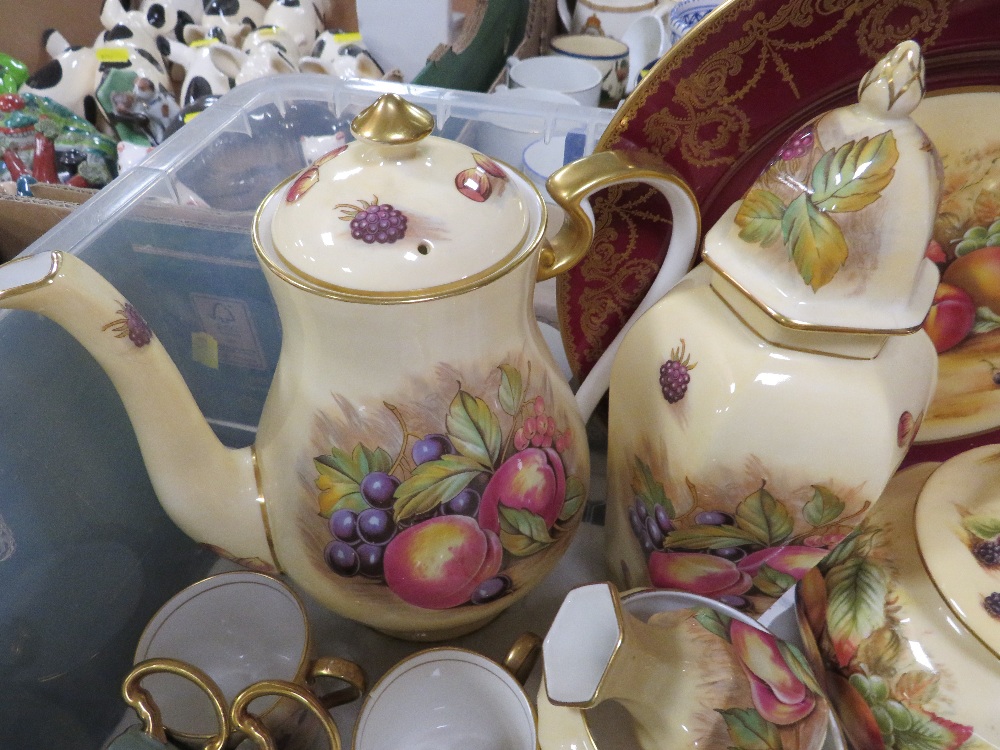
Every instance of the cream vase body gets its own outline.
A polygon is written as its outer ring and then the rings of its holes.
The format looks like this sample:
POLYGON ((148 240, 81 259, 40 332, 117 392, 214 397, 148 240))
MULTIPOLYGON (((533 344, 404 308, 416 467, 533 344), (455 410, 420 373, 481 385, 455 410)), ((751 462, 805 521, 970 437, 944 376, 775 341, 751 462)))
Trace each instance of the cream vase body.
POLYGON ((612 371, 609 418, 607 555, 610 572, 620 585, 675 588, 719 599, 752 614, 759 614, 862 520, 904 457, 927 407, 936 382, 935 349, 922 331, 904 335, 864 335, 784 331, 702 263, 634 325, 622 343, 612 371))

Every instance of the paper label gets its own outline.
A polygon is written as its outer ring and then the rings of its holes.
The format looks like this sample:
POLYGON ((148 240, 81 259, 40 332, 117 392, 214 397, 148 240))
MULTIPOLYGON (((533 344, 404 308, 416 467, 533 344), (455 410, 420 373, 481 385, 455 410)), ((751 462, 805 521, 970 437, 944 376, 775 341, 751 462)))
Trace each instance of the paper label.
POLYGON ((202 294, 191 294, 191 300, 202 324, 205 340, 192 338, 194 360, 216 368, 221 363, 263 371, 268 366, 248 306, 243 300, 202 294))

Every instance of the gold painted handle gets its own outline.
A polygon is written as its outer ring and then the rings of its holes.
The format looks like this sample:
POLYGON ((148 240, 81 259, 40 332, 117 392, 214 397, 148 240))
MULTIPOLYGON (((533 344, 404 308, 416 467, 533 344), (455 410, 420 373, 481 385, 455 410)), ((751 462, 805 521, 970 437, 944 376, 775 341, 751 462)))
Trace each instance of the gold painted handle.
POLYGON ((222 750, 228 740, 231 730, 231 726, 225 698, 221 690, 209 676, 198 668, 175 659, 165 658, 153 658, 138 662, 123 680, 122 695, 125 700, 139 715, 145 733, 164 743, 168 742, 160 711, 148 691, 139 684, 143 678, 154 673, 168 673, 180 676, 194 683, 208 695, 219 722, 220 730, 205 746, 205 750, 222 750))
POLYGON ((694 194, 677 172, 647 152, 614 150, 594 153, 564 166, 552 174, 547 182, 548 193, 566 213, 563 225, 553 238, 543 241, 537 278, 541 281, 569 270, 581 260, 593 242, 595 229, 592 221, 582 207, 582 201, 595 192, 617 184, 643 181, 664 192, 674 209, 679 201, 690 203, 693 208, 700 237, 700 219, 694 194))
POLYGON ((359 698, 366 690, 366 676, 362 668, 357 664, 351 661, 335 657, 320 657, 315 660, 310 671, 311 682, 320 676, 335 679, 346 684, 330 692, 318 696, 322 705, 328 709, 340 705, 351 702, 359 698))
POLYGON ((531 632, 524 632, 513 644, 503 662, 503 666, 513 675, 521 685, 525 684, 531 673, 541 652, 542 638, 531 632))
POLYGON ((239 693, 234 700, 231 711, 231 721, 234 727, 241 731, 262 750, 276 750, 275 743, 262 721, 249 711, 249 704, 258 697, 275 695, 296 701, 312 712, 321 722, 331 750, 341 750, 341 740, 337 726, 320 700, 308 690, 292 682, 283 680, 263 680, 249 686, 239 693))

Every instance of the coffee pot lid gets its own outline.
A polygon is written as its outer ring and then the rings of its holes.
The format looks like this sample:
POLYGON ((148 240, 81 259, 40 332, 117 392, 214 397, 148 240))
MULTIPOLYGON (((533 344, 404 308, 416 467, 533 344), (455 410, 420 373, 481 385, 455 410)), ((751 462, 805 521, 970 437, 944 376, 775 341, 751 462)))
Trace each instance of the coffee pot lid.
POLYGON ((928 312, 939 277, 936 266, 925 256, 940 198, 942 167, 931 141, 909 116, 924 95, 924 65, 919 46, 911 40, 899 44, 867 73, 859 85, 858 103, 829 111, 800 128, 785 143, 743 197, 727 211, 706 235, 703 259, 782 325, 807 329, 900 333, 918 329, 928 312))
POLYGON ((350 128, 355 140, 324 155, 279 186, 265 199, 254 220, 254 238, 263 261, 280 275, 302 285, 330 292, 395 297, 437 293, 451 287, 465 288, 488 279, 523 259, 536 245, 542 222, 541 200, 534 188, 512 169, 455 141, 430 135, 435 123, 431 113, 395 94, 385 94, 358 115, 350 128))

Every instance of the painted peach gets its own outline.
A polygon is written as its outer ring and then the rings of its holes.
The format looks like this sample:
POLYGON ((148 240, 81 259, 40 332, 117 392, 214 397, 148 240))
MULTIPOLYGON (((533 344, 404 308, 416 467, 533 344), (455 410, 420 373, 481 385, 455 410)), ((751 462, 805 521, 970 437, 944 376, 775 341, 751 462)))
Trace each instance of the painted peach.
POLYGON ((513 509, 524 509, 541 517, 548 529, 556 522, 565 499, 565 470, 559 454, 551 448, 529 448, 516 453, 499 467, 483 492, 478 519, 481 527, 495 533, 500 533, 499 509, 501 505, 513 509))
MULTIPOLYGON (((958 286, 947 283, 940 283, 935 292, 932 304, 923 324, 923 328, 930 338, 938 353, 946 351, 961 342, 972 330, 976 317, 976 304, 968 292, 958 286)), ((1000 295, 999 289, 996 294, 1000 295)))
POLYGON ((416 606, 432 609, 445 609, 466 603, 480 583, 498 574, 502 560, 502 549, 498 535, 482 528, 471 517, 455 515, 436 517, 410 527, 401 532, 387 545, 383 559, 386 584, 401 599, 416 606))
POLYGON ((969 294, 976 307, 987 306, 995 313, 1000 314, 1000 247, 992 246, 977 249, 955 259, 945 270, 942 277, 942 282, 959 287, 969 294))
POLYGON ((775 724, 785 726, 801 721, 811 713, 816 704, 816 697, 796 675, 785 660, 773 635, 741 621, 731 620, 729 632, 734 651, 751 686, 751 694, 754 705, 763 718, 775 724))
POLYGON ((716 556, 701 553, 653 551, 649 557, 648 568, 652 584, 659 588, 675 589, 710 597, 716 597, 728 594, 741 594, 749 590, 752 584, 751 576, 737 568, 733 562, 716 556))

